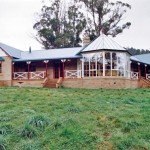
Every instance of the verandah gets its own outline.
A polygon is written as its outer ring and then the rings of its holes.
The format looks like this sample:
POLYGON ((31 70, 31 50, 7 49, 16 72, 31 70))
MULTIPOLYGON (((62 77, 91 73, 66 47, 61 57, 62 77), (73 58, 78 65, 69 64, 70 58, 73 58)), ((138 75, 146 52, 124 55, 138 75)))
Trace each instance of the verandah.
MULTIPOLYGON (((139 65, 133 64, 130 60, 124 53, 114 52, 98 52, 100 53, 83 54, 83 58, 76 60, 76 66, 74 70, 73 71, 71 66, 72 64, 72 60, 70 59, 63 59, 58 61, 53 61, 53 64, 50 60, 46 60, 37 62, 32 61, 12 63, 12 78, 16 80, 19 79, 27 79, 25 80, 32 79, 43 79, 50 76, 54 78, 64 77, 65 78, 74 78, 95 77, 125 77, 133 79, 139 79, 144 74, 141 74, 143 68, 141 68, 142 64, 139 68, 139 65), (50 71, 49 69, 50 65, 52 67, 50 71), (58 65, 54 65, 54 62, 57 64, 58 65), (131 66, 131 70, 130 72, 130 68, 131 66)), ((144 75, 146 79, 150 80, 150 75, 148 72, 147 65, 145 65, 145 73, 144 75)))

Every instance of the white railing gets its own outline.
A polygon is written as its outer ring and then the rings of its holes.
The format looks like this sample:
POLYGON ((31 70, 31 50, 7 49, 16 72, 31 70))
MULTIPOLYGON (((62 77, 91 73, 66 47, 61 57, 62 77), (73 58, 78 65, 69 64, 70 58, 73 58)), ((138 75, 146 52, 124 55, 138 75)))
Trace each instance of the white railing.
POLYGON ((45 77, 45 71, 39 71, 35 72, 30 72, 30 79, 44 79, 45 77))
POLYGON ((28 79, 28 72, 14 72, 13 75, 13 79, 28 79))
POLYGON ((28 79, 29 76, 29 79, 44 79, 45 77, 45 73, 46 75, 45 71, 38 71, 36 72, 29 72, 29 75, 28 72, 14 72, 13 75, 13 79, 18 80, 19 79, 20 80, 24 79, 28 79))
POLYGON ((66 70, 65 73, 65 77, 68 78, 81 78, 81 70, 66 70))
POLYGON ((150 74, 146 74, 146 79, 150 81, 150 74))
POLYGON ((131 79, 138 79, 139 78, 138 75, 140 73, 136 72, 131 72, 131 79))

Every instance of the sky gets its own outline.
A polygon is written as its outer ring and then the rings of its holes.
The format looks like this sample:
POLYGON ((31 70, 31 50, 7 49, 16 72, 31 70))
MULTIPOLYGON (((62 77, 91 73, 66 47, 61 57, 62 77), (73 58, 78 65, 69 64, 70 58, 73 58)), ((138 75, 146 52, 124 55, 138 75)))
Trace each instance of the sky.
MULTIPOLYGON (((37 42, 33 37, 36 33, 36 32, 37 31, 33 30, 33 26, 36 21, 35 13, 40 12, 40 10, 42 6, 42 0, 0 0, 0 42, 25 51, 29 49, 30 45, 31 46, 33 50, 40 50, 42 46, 42 45, 37 42)), ((112 39, 114 40, 122 46, 125 47, 132 47, 142 49, 146 49, 150 50, 150 0, 122 0, 122 2, 126 2, 130 4, 132 8, 132 9, 128 11, 123 19, 123 23, 124 22, 130 21, 132 25, 131 25, 130 29, 126 29, 123 33, 118 35, 117 37, 112 39)))

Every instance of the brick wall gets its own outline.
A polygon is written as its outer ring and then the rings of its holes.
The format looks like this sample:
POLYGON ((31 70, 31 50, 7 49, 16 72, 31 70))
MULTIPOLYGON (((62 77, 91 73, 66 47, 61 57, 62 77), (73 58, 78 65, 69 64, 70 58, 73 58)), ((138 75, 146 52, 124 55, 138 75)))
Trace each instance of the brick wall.
POLYGON ((43 83, 44 79, 42 80, 13 80, 12 82, 12 86, 20 86, 20 83, 18 82, 22 82, 21 85, 23 87, 43 87, 43 83))
POLYGON ((62 85, 63 87, 76 88, 92 88, 97 89, 101 88, 108 89, 120 89, 135 88, 139 88, 139 81, 137 80, 133 80, 122 78, 82 78, 84 79, 80 78, 82 79, 64 79, 62 85))
POLYGON ((10 57, 6 56, 2 57, 6 60, 2 61, 2 73, 0 73, 0 81, 3 86, 11 86, 12 72, 12 64, 11 66, 12 62, 11 64, 12 61, 10 57))

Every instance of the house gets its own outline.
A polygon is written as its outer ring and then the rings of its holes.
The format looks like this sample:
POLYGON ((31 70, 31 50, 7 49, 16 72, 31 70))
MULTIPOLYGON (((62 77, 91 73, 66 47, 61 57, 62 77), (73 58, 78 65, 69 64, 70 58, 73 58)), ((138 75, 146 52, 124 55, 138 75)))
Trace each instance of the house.
POLYGON ((101 35, 92 42, 88 43, 88 38, 83 39, 86 44, 84 47, 66 48, 32 51, 30 48, 29 51, 22 51, 4 44, 0 43, 0 86, 18 86, 20 83, 22 86, 41 87, 54 87, 59 86, 75 88, 96 88, 119 89, 133 88, 146 87, 150 87, 150 54, 141 55, 137 56, 131 56, 126 49, 121 46, 110 38, 105 35, 101 35))

